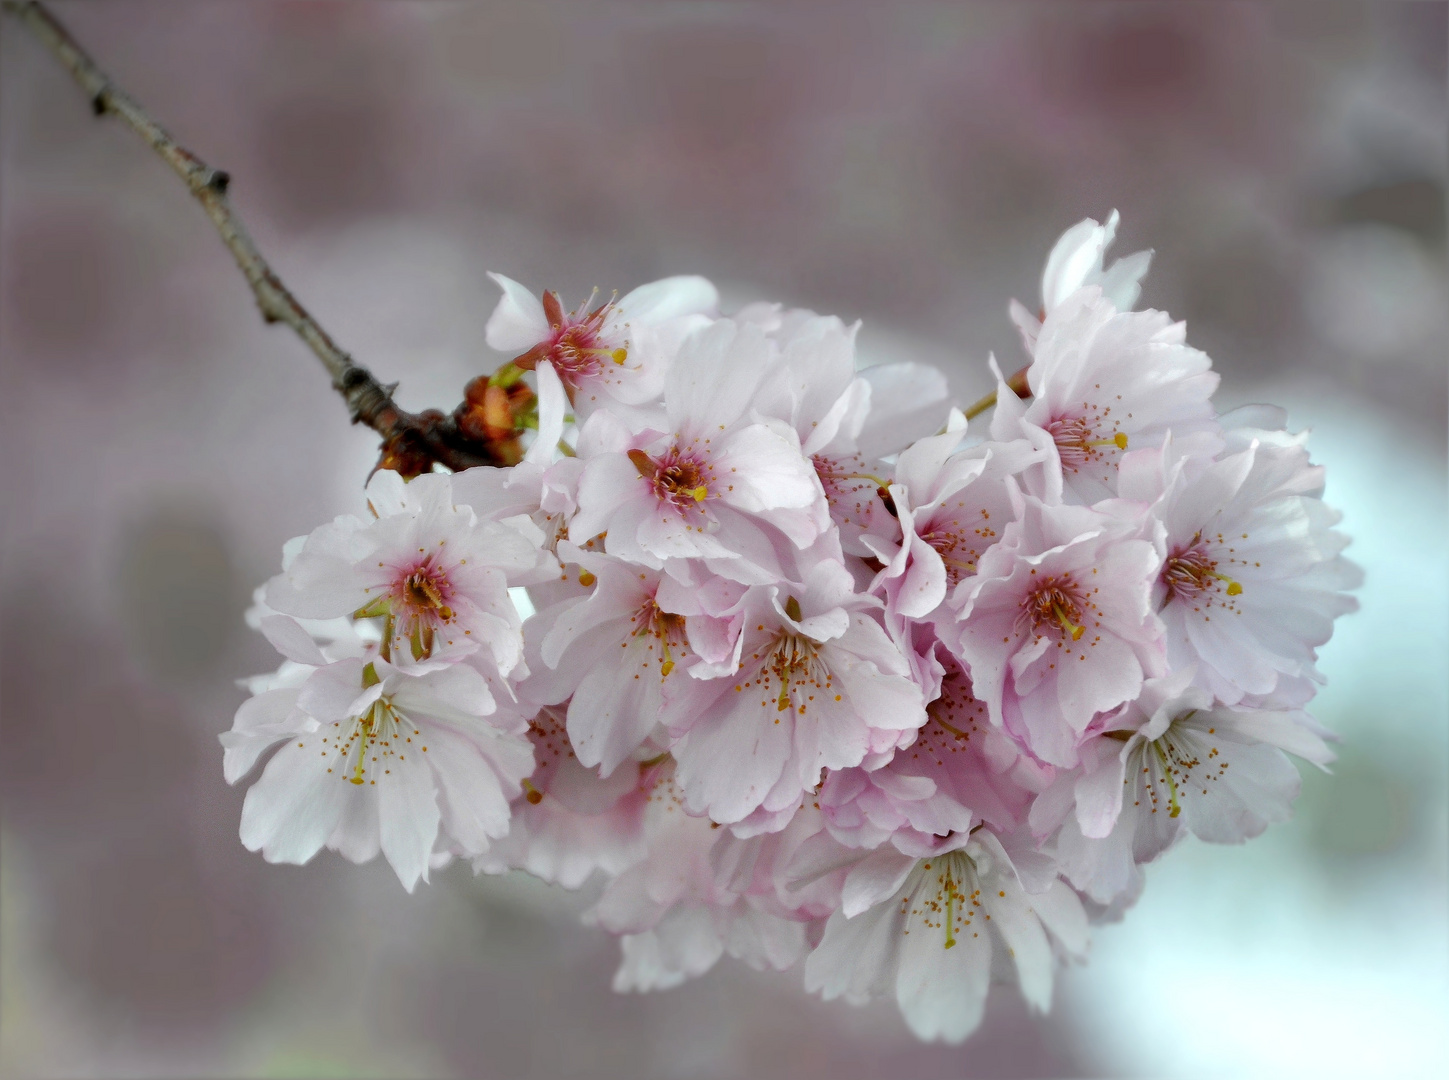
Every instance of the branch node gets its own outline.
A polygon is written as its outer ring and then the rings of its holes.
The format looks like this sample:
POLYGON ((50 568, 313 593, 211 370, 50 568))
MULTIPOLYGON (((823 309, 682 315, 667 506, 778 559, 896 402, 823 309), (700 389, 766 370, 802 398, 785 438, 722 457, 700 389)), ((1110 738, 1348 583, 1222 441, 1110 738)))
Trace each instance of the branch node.
POLYGON ((230 174, 223 170, 212 170, 207 185, 217 192, 223 194, 227 193, 231 179, 230 174))
POLYGON ((91 105, 93 113, 96 117, 103 117, 109 110, 109 97, 110 89, 107 85, 95 93, 91 100, 91 105))

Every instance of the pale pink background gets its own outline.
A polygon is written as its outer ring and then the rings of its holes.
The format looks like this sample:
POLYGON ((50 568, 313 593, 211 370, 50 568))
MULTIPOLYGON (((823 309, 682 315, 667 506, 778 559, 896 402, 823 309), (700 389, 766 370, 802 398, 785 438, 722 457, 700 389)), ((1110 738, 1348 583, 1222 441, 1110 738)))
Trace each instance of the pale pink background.
MULTIPOLYGON (((414 407, 454 405, 465 379, 500 362, 482 343, 495 269, 573 298, 677 272, 711 275, 732 304, 766 296, 862 319, 868 361, 914 356, 942 364, 964 400, 987 389, 986 352, 1021 362, 1005 308, 1012 295, 1035 304, 1038 269, 1054 236, 1081 217, 1123 211, 1122 250, 1157 248, 1144 303, 1173 311, 1225 374, 1225 400, 1275 396, 1316 426, 1370 574, 1357 646, 1333 653, 1323 718, 1351 733, 1337 778, 1311 777, 1298 822, 1249 851, 1175 852, 1126 926, 1104 933, 1092 966, 1066 976, 1051 1018, 1033 1018, 1009 992, 992 998, 983 1031, 963 1048, 917 1045, 888 1004, 861 1010, 806 997, 796 974, 760 975, 729 961, 686 989, 650 997, 611 994, 616 943, 574 920, 586 901, 521 879, 476 879, 455 867, 409 898, 384 865, 355 868, 330 855, 303 869, 266 866, 235 839, 242 793, 222 783, 217 739, 243 695, 231 681, 275 662, 240 620, 250 589, 275 570, 283 540, 359 503, 375 440, 352 428, 317 362, 284 330, 265 328, 208 222, 167 170, 115 122, 99 122, 53 61, 6 19, 0 44, 0 255, 4 503, 0 1067, 13 1076, 1044 1076, 1250 1067, 1354 1037, 1327 1005, 1278 1021, 1315 986, 1397 986, 1419 976, 1333 902, 1363 909, 1390 895, 1434 905, 1443 892, 1442 561, 1444 350, 1445 4, 1007 3, 946 6, 137 2, 55 4, 108 69, 188 145, 233 175, 232 195, 265 253, 330 331, 414 407), (1289 982, 1254 1011, 1265 1030, 1226 1067, 1210 1054, 1243 1026, 1193 1004, 1208 940, 1227 1008, 1256 985, 1255 962, 1289 982), (1277 904, 1330 927, 1278 961, 1264 920, 1277 904), (1357 941, 1365 973, 1349 975, 1344 950, 1357 941)), ((1443 926, 1412 906, 1413 938, 1432 964, 1443 926)))

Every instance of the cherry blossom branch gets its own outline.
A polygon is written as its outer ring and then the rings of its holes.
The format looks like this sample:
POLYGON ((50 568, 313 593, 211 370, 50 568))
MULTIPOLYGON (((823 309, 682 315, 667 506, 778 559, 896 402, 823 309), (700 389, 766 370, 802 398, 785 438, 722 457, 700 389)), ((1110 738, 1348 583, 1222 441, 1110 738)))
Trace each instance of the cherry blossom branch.
POLYGON ((37 0, 0 0, 0 7, 15 18, 61 63, 89 98, 96 116, 114 115, 139 136, 173 169, 208 215, 251 288, 264 322, 286 324, 310 349, 327 370, 353 421, 371 427, 384 440, 379 465, 411 476, 431 469, 434 461, 454 470, 480 465, 515 464, 519 455, 514 405, 528 406, 517 391, 500 397, 501 388, 470 384, 465 401, 449 416, 432 409, 415 415, 399 407, 391 396, 396 384, 385 386, 340 347, 293 295, 260 253, 234 209, 228 195, 230 174, 212 167, 179 143, 101 70, 58 19, 37 0))

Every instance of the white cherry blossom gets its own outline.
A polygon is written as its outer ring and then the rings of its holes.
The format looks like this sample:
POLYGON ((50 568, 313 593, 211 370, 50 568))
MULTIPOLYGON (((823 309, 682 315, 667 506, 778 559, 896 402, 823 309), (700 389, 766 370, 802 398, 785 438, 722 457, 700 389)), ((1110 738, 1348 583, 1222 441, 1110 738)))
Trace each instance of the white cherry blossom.
POLYGON ((1334 758, 1308 717, 1295 710, 1245 709, 1223 705, 1192 681, 1192 668, 1147 683, 1141 696, 1083 747, 1081 769, 1062 774, 1031 810, 1032 827, 1040 833, 1056 831, 1051 849, 1072 882, 1099 903, 1108 904, 1132 888, 1137 866, 1155 859, 1187 831, 1210 842, 1234 843, 1259 835, 1269 824, 1286 820, 1300 787, 1299 773, 1285 755, 1285 750, 1323 767, 1334 758))
POLYGON ((378 657, 345 659, 326 664, 320 654, 309 657, 298 638, 292 659, 318 664, 298 688, 272 690, 250 700, 238 712, 233 730, 247 740, 228 744, 227 774, 233 782, 245 775, 265 746, 284 741, 247 794, 242 811, 241 840, 249 850, 260 850, 269 862, 306 863, 325 845, 355 862, 366 862, 382 851, 408 891, 428 876, 429 858, 437 844, 475 854, 509 831, 509 803, 533 768, 533 753, 522 732, 489 720, 496 707, 483 676, 465 664, 437 663, 403 670, 378 657))
POLYGON ((1006 528, 1002 540, 985 552, 974 575, 959 585, 951 603, 957 612, 960 654, 971 672, 976 696, 987 703, 992 720, 1045 763, 1070 766, 1076 763, 1076 744, 1094 716, 1136 698, 1144 678, 1166 672, 1162 624, 1152 610, 1151 594, 1162 561, 1153 545, 1115 517, 1085 507, 1049 506, 1032 497, 1016 495, 1020 516, 1006 528))
POLYGON ((982 829, 959 848, 918 859, 884 848, 861 861, 846 879, 843 907, 829 917, 822 940, 805 962, 806 989, 858 1005, 874 998, 894 997, 908 1025, 920 1038, 961 1042, 979 1026, 994 968, 1009 963, 1024 997, 1037 1012, 1049 1009, 1058 955, 1081 957, 1087 945, 1087 920, 1076 895, 1062 881, 1052 880, 1037 892, 1028 892, 1010 857, 992 832, 982 829))
POLYGON ((792 807, 821 780, 821 770, 857 766, 868 756, 908 743, 925 720, 923 695, 911 680, 908 662, 870 613, 876 603, 855 593, 850 573, 838 563, 823 561, 814 566, 803 584, 755 588, 742 600, 743 634, 739 672, 701 684, 701 697, 691 715, 681 720, 674 754, 678 762, 678 780, 691 810, 727 824, 741 821, 759 808, 770 814, 792 807))
POLYGON ((757 327, 722 319, 689 338, 669 373, 665 391, 666 430, 631 435, 627 428, 596 413, 581 433, 580 454, 586 458, 578 489, 579 510, 570 525, 569 538, 580 545, 603 533, 608 553, 658 569, 676 560, 703 560, 712 571, 751 584, 777 579, 788 548, 808 548, 830 524, 823 495, 809 461, 803 456, 795 432, 782 422, 759 418, 750 408, 757 389, 776 358, 776 350, 757 327), (597 453, 586 451, 585 440, 600 447, 597 453))
POLYGON ((1063 233, 1049 254, 1042 277, 1040 314, 1034 317, 1021 303, 1012 300, 1009 314, 1020 332, 1029 353, 1033 351, 1043 319, 1082 287, 1091 286, 1101 289, 1103 296, 1122 312, 1135 308, 1141 289, 1141 280, 1149 269, 1153 253, 1149 250, 1139 251, 1114 261, 1110 267, 1105 267, 1105 254, 1114 242, 1120 217, 1115 208, 1103 225, 1091 218, 1085 219, 1063 233))
POLYGON ((1361 583, 1359 570, 1340 555, 1349 539, 1334 528, 1341 516, 1322 502, 1323 469, 1311 465, 1302 438, 1278 438, 1276 446, 1251 438, 1247 447, 1201 467, 1176 455, 1173 447, 1126 456, 1121 488, 1124 497, 1153 503, 1153 514, 1164 524, 1163 563, 1153 596, 1166 629, 1167 654, 1174 668, 1196 666, 1203 684, 1225 703, 1273 692, 1282 676, 1316 678, 1315 650, 1330 638, 1335 618, 1356 609, 1358 603, 1345 592, 1361 583))

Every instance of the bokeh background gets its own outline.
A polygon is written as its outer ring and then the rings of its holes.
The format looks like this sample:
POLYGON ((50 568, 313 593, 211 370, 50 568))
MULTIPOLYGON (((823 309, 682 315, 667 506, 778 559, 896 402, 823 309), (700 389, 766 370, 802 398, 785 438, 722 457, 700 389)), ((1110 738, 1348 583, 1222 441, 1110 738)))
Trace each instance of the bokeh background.
POLYGON ((1064 976, 1050 1017, 1032 1017, 1009 991, 992 998, 983 1030, 961 1048, 917 1045, 889 1003, 860 1010, 807 998, 796 974, 757 974, 732 963, 671 994, 617 997, 608 988, 616 943, 575 921, 588 900, 520 878, 478 879, 455 867, 410 898, 384 864, 355 868, 327 854, 305 868, 267 866, 235 837, 242 793, 222 783, 217 739, 243 696, 232 681, 276 662, 240 619, 251 588, 276 570, 282 541, 360 503, 376 440, 350 427, 320 367, 286 331, 265 328, 212 228, 166 168, 118 124, 100 121, 48 55, 7 20, 0 32, 0 421, 4 566, 0 581, 0 1067, 9 1076, 809 1077, 1434 1075, 1449 1062, 1446 1040, 1446 644, 1446 3, 984 3, 943 6, 111 2, 54 5, 113 74, 189 145, 234 176, 232 194, 263 250, 327 328, 414 407, 453 406, 466 379, 501 362, 482 342, 495 269, 573 297, 687 271, 714 277, 732 304, 766 296, 862 319, 866 362, 913 357, 942 364, 963 401, 987 390, 986 353, 1021 360, 1005 308, 1013 295, 1033 304, 1049 243, 1075 220, 1122 210, 1121 251, 1157 249, 1143 303, 1173 311, 1223 371, 1222 405, 1277 400, 1313 439, 1368 583, 1327 649, 1317 713, 1344 736, 1333 777, 1308 771, 1296 819, 1241 849, 1186 844, 1152 867, 1138 908, 1097 936, 1090 963, 1064 976))

